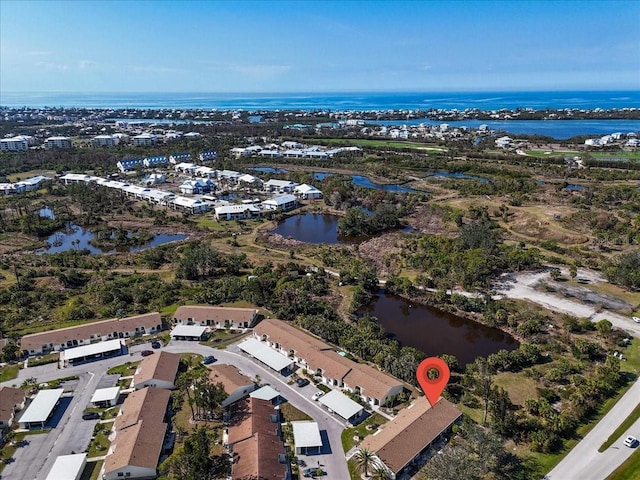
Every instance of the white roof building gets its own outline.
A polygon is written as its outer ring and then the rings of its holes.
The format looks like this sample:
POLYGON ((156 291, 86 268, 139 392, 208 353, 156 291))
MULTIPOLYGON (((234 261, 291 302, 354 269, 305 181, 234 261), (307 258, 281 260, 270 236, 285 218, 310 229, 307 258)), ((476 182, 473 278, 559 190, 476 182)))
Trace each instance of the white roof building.
POLYGON ((295 195, 289 194, 280 195, 264 201, 261 203, 262 207, 266 210, 277 210, 286 211, 290 210, 294 208, 298 205, 298 199, 295 195))
POLYGON ((249 338, 238 345, 241 350, 252 356, 276 371, 280 372, 286 370, 294 364, 293 360, 277 352, 255 338, 249 338))
POLYGON ((45 480, 79 480, 81 477, 85 467, 87 455, 85 452, 80 454, 64 455, 58 456, 45 480))
POLYGON ((333 390, 322 397, 317 401, 346 420, 350 421, 360 416, 364 409, 361 405, 351 399, 339 391, 333 390))
POLYGON ((317 199, 322 198, 323 195, 321 191, 315 187, 307 184, 303 184, 295 187, 294 191, 304 199, 317 199))
POLYGON ((19 421, 20 428, 30 428, 34 424, 39 427, 43 428, 45 423, 50 418, 64 391, 61 387, 60 389, 40 390, 29 406, 24 412, 20 418, 19 421))
POLYGON ((307 421, 297 421, 295 422, 291 422, 293 429, 294 442, 296 450, 296 454, 307 453, 309 449, 315 449, 319 452, 323 444, 317 422, 307 421))
POLYGON ((120 394, 120 387, 117 386, 113 387, 97 389, 94 393, 91 399, 91 403, 96 405, 103 404, 108 404, 112 406, 116 405, 120 394))
POLYGON ((190 339, 194 338, 201 339, 207 331, 207 327, 203 326, 193 325, 179 324, 173 328, 170 334, 172 339, 179 338, 186 338, 190 339))
POLYGON ((250 398, 255 398, 263 400, 272 401, 280 396, 280 392, 275 389, 269 385, 265 385, 249 394, 250 398))
POLYGON ((60 361, 65 365, 79 359, 85 359, 100 358, 109 353, 122 351, 122 339, 114 339, 76 347, 64 350, 60 352, 60 361))

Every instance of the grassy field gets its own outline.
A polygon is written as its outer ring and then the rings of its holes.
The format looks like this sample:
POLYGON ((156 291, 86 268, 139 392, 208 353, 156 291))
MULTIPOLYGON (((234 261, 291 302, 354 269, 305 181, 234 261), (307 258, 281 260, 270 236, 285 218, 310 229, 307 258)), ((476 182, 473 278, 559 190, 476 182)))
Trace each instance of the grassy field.
POLYGON ((495 376, 494 381, 495 385, 499 386, 506 390, 513 403, 519 405, 524 405, 524 402, 528 399, 538 399, 538 393, 536 387, 536 382, 532 379, 517 373, 505 372, 495 376))
POLYGON ((128 376, 134 374, 137 367, 140 363, 140 361, 135 362, 127 362, 124 364, 113 367, 108 370, 106 374, 118 374, 122 376, 128 376))
POLYGON ((358 443, 353 437, 358 436, 361 440, 368 435, 374 433, 375 429, 371 430, 367 430, 367 426, 370 425, 378 426, 387 422, 387 419, 376 413, 375 413, 361 423, 354 427, 345 429, 342 433, 341 440, 342 438, 342 443, 345 453, 358 443))
POLYGON ((298 409, 289 403, 287 402, 280 405, 280 409, 284 418, 285 422, 299 421, 312 420, 312 418, 304 412, 298 409))
POLYGON ((318 143, 348 145, 353 145, 363 147, 376 147, 399 148, 409 148, 435 152, 447 152, 446 148, 415 142, 408 142, 381 140, 359 139, 351 139, 347 140, 341 139, 333 139, 328 138, 313 140, 318 143))
POLYGON ((31 171, 12 174, 7 176, 8 182, 14 182, 28 178, 43 175, 41 176, 46 176, 50 178, 54 178, 57 174, 55 170, 31 170, 31 171))
POLYGON ((0 368, 0 382, 3 382, 7 381, 12 380, 18 377, 19 369, 20 371, 19 365, 7 365, 0 368))
POLYGON ((626 461, 615 471, 609 476, 608 476, 606 480, 627 480, 636 479, 640 478, 640 448, 636 448, 636 450, 627 461, 626 461))
POLYGON ((622 435, 634 422, 640 418, 640 403, 635 408, 630 414, 618 427, 612 434, 603 444, 598 451, 603 452, 619 439, 622 435))
POLYGON ((104 456, 107 452, 110 445, 110 442, 108 438, 109 430, 113 424, 107 423, 105 424, 98 424, 102 426, 102 427, 91 442, 88 453, 88 458, 104 456))

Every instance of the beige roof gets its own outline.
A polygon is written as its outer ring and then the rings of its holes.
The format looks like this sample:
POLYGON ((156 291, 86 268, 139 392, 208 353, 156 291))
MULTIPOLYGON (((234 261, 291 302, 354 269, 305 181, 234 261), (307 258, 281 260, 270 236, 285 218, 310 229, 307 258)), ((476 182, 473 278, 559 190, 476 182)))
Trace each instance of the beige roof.
POLYGON ((25 399, 25 392, 21 389, 9 387, 0 387, 0 421, 8 422, 12 415, 16 406, 23 403, 25 399))
POLYGON ((284 455, 286 452, 283 444, 277 436, 260 433, 256 433, 255 435, 240 442, 234 445, 233 450, 232 480, 284 480, 287 470, 286 464, 279 462, 279 455, 284 455))
POLYGON ((147 330, 161 325, 161 318, 159 312, 155 312, 146 314, 124 318, 118 318, 83 324, 65 328, 43 332, 26 335, 21 338, 21 350, 40 350, 42 346, 47 344, 60 345, 72 340, 83 340, 88 339, 93 335, 106 336, 111 333, 118 332, 130 332, 135 330, 135 327, 143 327, 147 330))
POLYGON ((177 374, 180 359, 180 355, 162 351, 155 354, 144 357, 134 375, 134 386, 150 380, 158 380, 170 382, 174 382, 177 374))
POLYGON ((225 392, 230 395, 239 388, 249 385, 253 385, 253 381, 248 377, 241 374, 235 366, 223 364, 212 366, 209 375, 210 380, 214 383, 221 383, 224 387, 225 392))
POLYGON ((380 431, 373 435, 366 437, 360 445, 360 448, 365 448, 373 452, 396 474, 405 466, 420 452, 461 416, 460 409, 442 397, 436 404, 435 407, 431 407, 426 397, 419 397, 411 406, 400 411, 398 415, 391 421, 383 425, 380 431))
POLYGON ((161 421, 149 419, 150 420, 142 420, 118 432, 115 439, 112 444, 112 453, 106 456, 104 463, 105 474, 128 466, 135 466, 152 469, 156 468, 159 460, 166 431, 167 425, 161 421))
POLYGON ((149 419, 159 421, 163 419, 169 403, 171 393, 169 390, 152 387, 147 387, 129 394, 121 408, 121 415, 117 416, 114 424, 117 431, 124 429, 139 422, 141 419, 149 419))
POLYGON ((382 400, 392 388, 403 385, 401 381, 369 365, 355 362, 341 356, 328 345, 321 340, 303 331, 284 321, 275 319, 264 319, 254 329, 255 334, 261 337, 265 334, 270 341, 279 343, 282 348, 293 350, 298 357, 304 359, 310 368, 314 369, 321 368, 325 377, 340 379, 351 388, 360 387, 363 394, 371 398, 382 400))
POLYGON ((186 321, 190 318, 197 322, 212 320, 216 322, 223 322, 227 320, 234 322, 251 322, 257 313, 257 309, 243 308, 239 308, 212 306, 179 306, 173 317, 181 321, 186 321))
POLYGON ((248 398, 237 403, 237 408, 233 415, 229 429, 229 436, 228 440, 229 444, 233 445, 252 436, 257 433, 275 435, 277 428, 276 424, 271 421, 271 415, 275 414, 274 407, 270 401, 253 398, 248 398))

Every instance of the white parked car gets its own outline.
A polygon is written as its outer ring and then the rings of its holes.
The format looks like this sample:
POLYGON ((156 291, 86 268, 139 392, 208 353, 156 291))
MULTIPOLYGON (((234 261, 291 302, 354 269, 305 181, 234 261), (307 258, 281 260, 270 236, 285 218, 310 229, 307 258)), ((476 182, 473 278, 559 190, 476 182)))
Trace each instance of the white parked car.
POLYGON ((321 391, 318 391, 311 396, 312 400, 316 401, 325 394, 321 391))
POLYGON ((634 317, 636 316, 632 317, 632 320, 636 323, 640 323, 640 317, 634 317))
POLYGON ((637 445, 638 441, 635 437, 631 436, 627 436, 624 441, 624 445, 630 448, 634 448, 637 445))

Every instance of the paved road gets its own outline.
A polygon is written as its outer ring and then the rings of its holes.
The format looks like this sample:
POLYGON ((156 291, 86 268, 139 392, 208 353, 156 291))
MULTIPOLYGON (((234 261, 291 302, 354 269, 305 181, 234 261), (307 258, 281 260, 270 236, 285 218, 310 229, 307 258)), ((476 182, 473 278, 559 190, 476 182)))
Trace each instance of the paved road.
MULTIPOLYGON (((130 351, 134 355, 115 357, 62 369, 52 364, 20 370, 18 378, 1 384, 5 386, 19 385, 28 378, 34 377, 41 383, 68 376, 76 375, 80 377, 71 403, 64 413, 57 427, 47 434, 28 436, 30 440, 39 437, 29 445, 18 449, 14 457, 16 461, 6 466, 3 474, 4 478, 29 479, 45 479, 57 456, 82 451, 87 448, 96 421, 82 421, 81 415, 96 388, 105 383, 106 370, 127 361, 136 361, 141 359, 139 352, 149 348, 147 344, 132 347, 130 351)), ((341 441, 341 433, 345 426, 345 421, 330 413, 309 397, 317 390, 312 385, 302 388, 287 385, 285 378, 259 363, 254 361, 233 346, 226 350, 213 349, 195 342, 173 342, 162 349, 174 353, 192 352, 205 355, 213 355, 218 359, 217 363, 223 363, 235 365, 247 376, 254 378, 258 375, 264 384, 269 384, 280 392, 292 405, 308 414, 317 422, 327 444, 323 446, 322 454, 304 457, 310 466, 321 464, 328 475, 324 476, 324 480, 342 480, 349 477, 341 441)))
POLYGON ((589 433, 546 477, 550 480, 579 480, 588 479, 599 480, 604 479, 610 474, 632 454, 634 450, 623 445, 624 438, 628 435, 633 435, 640 439, 640 420, 636 421, 615 443, 604 452, 599 453, 598 449, 620 424, 640 402, 640 379, 638 379, 625 395, 621 398, 611 410, 589 433))

